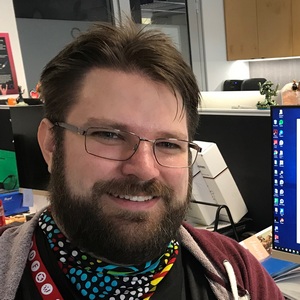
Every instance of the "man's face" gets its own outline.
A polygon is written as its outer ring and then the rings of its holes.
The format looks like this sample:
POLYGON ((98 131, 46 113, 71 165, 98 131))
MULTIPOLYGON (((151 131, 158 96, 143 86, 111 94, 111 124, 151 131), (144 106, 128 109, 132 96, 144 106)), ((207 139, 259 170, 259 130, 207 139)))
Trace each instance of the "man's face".
MULTIPOLYGON (((50 187, 52 212, 55 220, 72 243, 82 249, 102 259, 122 264, 140 264, 161 255, 172 238, 176 238, 176 233, 185 213, 190 191, 188 168, 170 168, 159 165, 154 157, 152 143, 141 141, 137 152, 128 161, 113 161, 88 154, 85 149, 84 137, 65 130, 65 138, 61 147, 57 147, 53 155, 51 170, 52 175, 50 187)), ((169 137, 188 140, 188 136, 186 116, 181 116, 182 99, 178 96, 178 105, 174 93, 166 86, 139 75, 100 69, 96 69, 87 74, 76 103, 64 121, 81 128, 98 126, 129 131, 150 140, 169 137)))

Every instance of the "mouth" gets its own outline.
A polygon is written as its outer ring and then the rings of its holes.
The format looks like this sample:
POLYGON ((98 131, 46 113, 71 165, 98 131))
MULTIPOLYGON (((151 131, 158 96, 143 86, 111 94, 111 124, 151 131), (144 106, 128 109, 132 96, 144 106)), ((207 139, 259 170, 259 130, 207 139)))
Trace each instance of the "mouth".
POLYGON ((150 196, 143 196, 129 195, 125 195, 111 194, 113 197, 118 198, 124 200, 126 200, 136 202, 144 202, 149 201, 157 197, 152 196, 148 195, 150 196))

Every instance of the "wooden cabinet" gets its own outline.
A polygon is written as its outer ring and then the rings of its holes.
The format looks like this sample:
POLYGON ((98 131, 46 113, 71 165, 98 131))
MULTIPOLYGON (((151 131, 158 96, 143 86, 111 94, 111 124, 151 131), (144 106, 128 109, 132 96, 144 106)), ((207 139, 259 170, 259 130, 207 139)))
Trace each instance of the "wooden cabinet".
POLYGON ((228 60, 233 60, 258 57, 257 29, 256 5, 256 1, 250 0, 224 0, 225 26, 226 35, 227 57, 228 60))
POLYGON ((224 0, 225 25, 226 31, 227 55, 228 60, 259 58, 285 57, 288 56, 299 55, 300 51, 300 40, 299 43, 295 31, 299 28, 300 22, 299 16, 300 0, 245 0, 241 1, 235 0, 224 0), (243 49, 247 46, 247 50, 243 49))
POLYGON ((300 12, 300 1, 298 0, 292 0, 292 28, 293 36, 292 34, 293 47, 293 51, 292 55, 295 56, 300 56, 300 12))

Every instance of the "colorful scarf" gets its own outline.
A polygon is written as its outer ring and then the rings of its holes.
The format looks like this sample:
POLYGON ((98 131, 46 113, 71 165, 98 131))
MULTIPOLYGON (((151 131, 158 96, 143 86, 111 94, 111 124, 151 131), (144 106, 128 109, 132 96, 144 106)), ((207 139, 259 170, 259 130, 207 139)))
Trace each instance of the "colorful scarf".
POLYGON ((165 253, 155 260, 151 260, 140 266, 122 266, 106 263, 90 255, 71 245, 71 244, 59 229, 52 218, 50 210, 45 210, 41 215, 39 221, 39 225, 46 236, 50 246, 56 257, 59 266, 66 276, 78 291, 85 297, 92 300, 97 298, 115 300, 123 300, 150 299, 156 290, 158 285, 171 269, 176 260, 179 251, 178 242, 173 239, 169 244, 165 253))

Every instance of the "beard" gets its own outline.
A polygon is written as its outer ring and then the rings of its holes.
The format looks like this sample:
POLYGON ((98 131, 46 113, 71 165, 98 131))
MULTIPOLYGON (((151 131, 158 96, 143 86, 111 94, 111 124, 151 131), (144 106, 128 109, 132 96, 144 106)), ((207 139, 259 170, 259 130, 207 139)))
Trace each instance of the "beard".
POLYGON ((63 146, 57 147, 54 155, 49 186, 51 210, 54 219, 58 226, 73 245, 99 259, 109 262, 125 265, 135 264, 139 265, 156 258, 164 253, 170 241, 177 238, 178 230, 185 216, 191 193, 191 182, 188 186, 186 199, 177 199, 173 190, 169 187, 155 179, 141 182, 135 177, 102 181, 97 181, 90 190, 83 195, 77 195, 72 192, 72 187, 67 183, 64 163, 63 146), (155 212, 139 211, 138 212, 123 210, 105 213, 105 204, 100 197, 107 195, 153 195, 161 198, 163 202, 163 209, 155 212))

